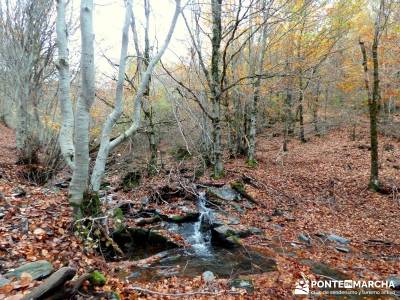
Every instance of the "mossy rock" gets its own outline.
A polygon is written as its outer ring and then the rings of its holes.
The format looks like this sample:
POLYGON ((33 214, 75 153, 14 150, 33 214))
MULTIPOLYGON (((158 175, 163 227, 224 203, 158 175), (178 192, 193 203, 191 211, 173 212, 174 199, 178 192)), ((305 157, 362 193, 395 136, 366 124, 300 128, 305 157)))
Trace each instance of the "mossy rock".
POLYGON ((208 197, 211 198, 215 199, 216 198, 227 201, 236 201, 241 200, 241 195, 235 190, 226 184, 224 187, 218 188, 214 187, 210 187, 207 189, 208 197))
POLYGON ((198 220, 199 218, 199 213, 191 212, 193 213, 188 213, 185 215, 175 215, 168 218, 170 219, 168 219, 170 222, 179 223, 194 222, 198 220))
POLYGON ((101 286, 105 285, 106 281, 106 277, 100 272, 99 271, 95 271, 93 272, 92 272, 89 278, 90 283, 95 286, 101 286))
POLYGON ((45 278, 51 274, 54 270, 54 269, 51 263, 45 260, 41 260, 33 262, 27 263, 11 271, 8 272, 3 276, 7 278, 12 278, 14 277, 18 279, 21 277, 22 273, 29 273, 32 277, 33 280, 36 280, 45 278))
POLYGON ((126 255, 128 257, 132 259, 139 259, 150 256, 163 251, 179 247, 179 245, 174 242, 167 237, 163 236, 162 233, 156 231, 138 227, 130 227, 132 228, 127 228, 120 232, 117 231, 113 233, 112 238, 126 255))
POLYGON ((230 187, 231 185, 231 188, 237 191, 242 194, 246 192, 245 190, 245 186, 243 182, 238 180, 238 181, 231 182, 230 187))
POLYGON ((243 289, 245 289, 248 293, 252 293, 254 291, 254 287, 253 282, 251 279, 242 279, 238 278, 231 281, 230 280, 229 286, 232 287, 243 289))

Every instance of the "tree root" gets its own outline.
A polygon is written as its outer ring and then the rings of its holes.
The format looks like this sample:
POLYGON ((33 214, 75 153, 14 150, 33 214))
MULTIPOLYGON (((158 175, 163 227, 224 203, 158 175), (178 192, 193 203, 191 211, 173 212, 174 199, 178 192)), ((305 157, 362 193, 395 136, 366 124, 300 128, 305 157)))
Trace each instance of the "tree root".
POLYGON ((135 286, 136 287, 129 287, 130 290, 134 290, 139 292, 157 295, 163 296, 176 297, 183 297, 188 296, 203 295, 214 296, 218 296, 222 295, 226 293, 231 294, 240 294, 240 292, 236 291, 224 290, 215 292, 203 291, 198 291, 182 293, 167 293, 155 291, 135 286))

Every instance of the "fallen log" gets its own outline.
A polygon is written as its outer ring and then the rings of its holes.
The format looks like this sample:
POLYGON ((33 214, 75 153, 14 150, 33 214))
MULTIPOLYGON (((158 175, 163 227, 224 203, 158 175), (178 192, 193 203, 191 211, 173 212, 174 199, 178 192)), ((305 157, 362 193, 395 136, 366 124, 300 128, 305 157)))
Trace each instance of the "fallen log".
POLYGON ((67 267, 63 267, 54 273, 41 284, 37 287, 30 293, 22 298, 22 300, 31 300, 42 299, 47 297, 51 295, 57 290, 61 288, 63 289, 64 282, 71 280, 75 275, 77 271, 73 268, 67 267))

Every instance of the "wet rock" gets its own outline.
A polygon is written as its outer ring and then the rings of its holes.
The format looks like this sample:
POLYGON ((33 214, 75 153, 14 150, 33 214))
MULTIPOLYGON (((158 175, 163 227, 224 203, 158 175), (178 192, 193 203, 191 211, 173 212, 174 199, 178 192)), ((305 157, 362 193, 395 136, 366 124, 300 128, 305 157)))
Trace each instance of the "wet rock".
POLYGON ((21 198, 25 197, 27 193, 26 192, 23 188, 19 187, 17 187, 13 189, 13 192, 12 196, 16 198, 21 198))
POLYGON ((311 243, 311 239, 307 236, 305 234, 301 233, 298 237, 298 240, 301 241, 302 241, 310 245, 311 243))
POLYGON ((3 278, 0 277, 0 288, 10 283, 11 281, 9 279, 3 278))
POLYGON ((236 201, 241 200, 241 195, 235 190, 229 186, 228 185, 224 185, 224 186, 220 188, 214 187, 210 187, 207 189, 208 195, 211 198, 216 198, 227 201, 236 201))
MULTIPOLYGON (((124 253, 129 257, 133 259, 141 259, 163 251, 180 247, 179 245, 166 236, 164 236, 162 232, 153 230, 136 227, 129 227, 122 231, 112 233, 112 236, 113 239, 124 253)), ((108 256, 112 256, 110 253, 108 256)))
POLYGON ((235 231, 230 228, 230 227, 226 225, 223 225, 216 228, 213 228, 212 231, 211 240, 214 245, 220 246, 226 248, 234 248, 240 245, 240 241, 238 237, 235 235, 235 231))
POLYGON ((349 253, 350 251, 350 249, 346 247, 336 247, 335 249, 340 252, 345 253, 349 253))
POLYGON ((203 281, 207 283, 209 283, 215 280, 215 276, 213 272, 209 271, 205 271, 204 273, 203 271, 202 277, 203 281))
POLYGON ((149 224, 153 224, 161 221, 161 218, 158 216, 154 216, 156 217, 143 218, 141 217, 135 220, 136 227, 137 226, 144 226, 149 224))
POLYGON ((262 230, 254 227, 246 227, 242 225, 233 225, 229 226, 227 225, 224 225, 212 228, 212 243, 216 245, 229 248, 234 247, 241 245, 240 238, 244 238, 254 234, 262 234, 262 230))
POLYGON ((343 237, 333 234, 330 234, 326 236, 328 240, 342 244, 347 244, 351 241, 343 237))
POLYGON ((256 203, 255 199, 246 191, 245 186, 243 181, 235 181, 230 184, 231 188, 237 191, 243 198, 247 199, 251 202, 256 203))
POLYGON ((260 229, 254 227, 250 227, 250 228, 243 225, 233 225, 229 226, 228 225, 224 225, 214 228, 214 230, 225 236, 230 236, 234 235, 240 237, 240 238, 244 238, 256 233, 261 233, 260 229))
POLYGON ((149 197, 146 196, 141 199, 141 203, 142 207, 144 207, 148 205, 150 201, 149 197))
POLYGON ((254 291, 254 287, 253 282, 251 279, 238 279, 240 278, 230 281, 229 285, 231 288, 235 288, 244 289, 249 293, 251 293, 254 291))
POLYGON ((168 217, 168 221, 178 223, 194 222, 198 220, 199 216, 199 213, 195 212, 190 212, 184 215, 176 215, 168 217))
POLYGON ((240 219, 235 217, 233 217, 219 213, 214 213, 213 216, 213 227, 216 227, 222 225, 239 225, 240 223, 240 219))
POLYGON ((240 224, 240 220, 239 218, 231 217, 229 219, 228 217, 228 221, 227 224, 230 225, 238 225, 240 224))
POLYGON ((45 260, 41 260, 29 263, 28 263, 21 266, 12 271, 7 272, 4 277, 10 278, 15 277, 19 279, 22 273, 29 273, 32 277, 33 280, 42 279, 50 275, 53 271, 53 267, 51 263, 45 260))
POLYGON ((244 211, 244 210, 241 206, 236 203, 231 203, 231 204, 239 213, 243 213, 244 211))

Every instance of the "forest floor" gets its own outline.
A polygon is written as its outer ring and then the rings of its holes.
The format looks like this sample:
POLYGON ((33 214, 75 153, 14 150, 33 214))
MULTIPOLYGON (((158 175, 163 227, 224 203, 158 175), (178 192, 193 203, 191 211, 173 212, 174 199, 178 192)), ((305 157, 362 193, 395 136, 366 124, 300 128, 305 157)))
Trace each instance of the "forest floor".
MULTIPOLYGON (((96 268, 107 275, 108 282, 100 289, 116 291, 124 299, 168 299, 167 293, 184 293, 178 299, 292 299, 295 282, 304 274, 310 279, 316 278, 311 266, 305 260, 321 262, 354 280, 384 280, 391 275, 400 275, 400 188, 400 141, 380 136, 380 175, 387 190, 387 194, 375 193, 368 190, 369 165, 368 132, 366 128, 361 129, 355 141, 350 141, 348 129, 336 129, 321 137, 312 137, 305 145, 294 140, 289 143, 289 153, 281 153, 281 137, 259 138, 257 158, 259 165, 255 168, 248 167, 243 159, 229 160, 226 164, 226 177, 217 182, 231 182, 243 176, 254 179, 258 184, 245 186, 247 190, 260 205, 241 213, 231 211, 243 224, 260 228, 264 234, 246 237, 241 241, 246 247, 257 249, 277 261, 277 271, 249 276, 253 281, 255 290, 253 294, 231 294, 227 279, 217 279, 213 287, 219 294, 213 295, 200 295, 195 292, 211 290, 199 276, 192 278, 169 278, 152 282, 126 281, 117 276, 115 265, 107 263, 102 256, 87 252, 82 244, 72 231, 73 223, 65 189, 59 190, 49 186, 45 187, 30 185, 19 175, 23 167, 15 165, 15 138, 12 131, 0 125, 0 270, 1 274, 26 262, 44 259, 50 261, 55 269, 68 265, 76 268, 79 275, 96 268), (334 234, 350 240, 345 252, 337 245, 318 237, 320 233, 334 234), (161 294, 139 292, 131 287, 141 287, 161 294), (310 239, 306 242, 298 239, 300 233, 310 239), (21 196, 16 188, 22 188, 27 194, 21 196)), ((0 287, 0 299, 17 300, 41 282, 25 278, 0 287)), ((149 179, 133 193, 118 194, 120 198, 139 200, 149 187, 166 179, 160 176, 149 179)), ((124 268, 123 261, 120 268, 124 268)))

